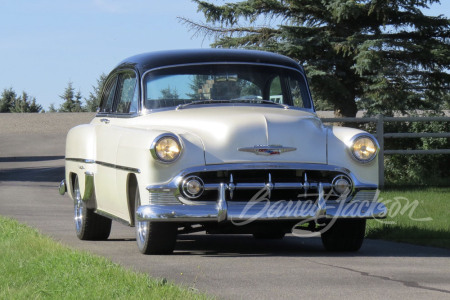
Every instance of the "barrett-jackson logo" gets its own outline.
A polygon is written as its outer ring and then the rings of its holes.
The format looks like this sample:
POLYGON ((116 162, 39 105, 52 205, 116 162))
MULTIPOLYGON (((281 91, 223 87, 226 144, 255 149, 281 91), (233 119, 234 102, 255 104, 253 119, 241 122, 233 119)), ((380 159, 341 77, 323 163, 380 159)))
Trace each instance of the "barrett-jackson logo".
POLYGON ((250 152, 259 155, 271 156, 272 155, 280 155, 281 153, 293 151, 297 150, 297 148, 293 147, 285 147, 281 145, 256 145, 252 147, 248 147, 238 148, 238 151, 246 152, 250 152))

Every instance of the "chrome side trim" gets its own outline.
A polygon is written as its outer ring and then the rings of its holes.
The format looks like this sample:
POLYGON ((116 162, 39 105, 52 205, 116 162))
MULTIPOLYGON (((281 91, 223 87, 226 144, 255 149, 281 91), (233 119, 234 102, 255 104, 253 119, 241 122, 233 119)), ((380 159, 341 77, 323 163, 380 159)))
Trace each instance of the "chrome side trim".
POLYGON ((114 164, 105 162, 88 159, 76 158, 66 158, 67 161, 80 162, 80 163, 93 164, 97 164, 102 166, 116 169, 130 172, 135 173, 140 173, 141 171, 139 170, 141 169, 124 166, 114 164))
POLYGON ((139 173, 141 172, 140 169, 124 166, 117 165, 109 163, 99 161, 95 161, 95 163, 102 166, 116 169, 130 172, 135 173, 139 173))
POLYGON ((91 164, 95 163, 95 160, 88 159, 76 158, 65 158, 65 160, 70 161, 84 163, 91 164))

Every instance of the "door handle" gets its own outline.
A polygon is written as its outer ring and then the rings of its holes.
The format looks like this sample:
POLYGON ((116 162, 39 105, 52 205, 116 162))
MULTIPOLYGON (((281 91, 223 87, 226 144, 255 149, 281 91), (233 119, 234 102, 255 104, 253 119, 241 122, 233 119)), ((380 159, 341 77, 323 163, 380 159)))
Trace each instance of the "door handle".
POLYGON ((101 120, 100 118, 100 122, 102 122, 106 124, 109 124, 110 122, 110 120, 106 118, 102 118, 101 120))

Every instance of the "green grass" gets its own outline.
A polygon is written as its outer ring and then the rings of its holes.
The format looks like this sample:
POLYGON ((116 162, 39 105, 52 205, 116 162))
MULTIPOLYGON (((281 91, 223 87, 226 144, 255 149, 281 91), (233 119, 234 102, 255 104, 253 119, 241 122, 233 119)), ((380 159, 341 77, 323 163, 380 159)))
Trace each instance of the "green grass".
POLYGON ((380 194, 380 201, 384 202, 388 209, 388 218, 384 220, 374 220, 367 222, 368 226, 367 237, 422 245, 440 247, 450 249, 450 188, 425 188, 423 189, 392 189, 384 191, 380 194))
POLYGON ((170 283, 163 279, 153 279, 146 275, 133 272, 113 263, 106 259, 83 252, 72 250, 42 235, 35 230, 14 220, 6 218, 0 216, 0 299, 155 299, 207 299, 207 296, 193 292, 170 283))

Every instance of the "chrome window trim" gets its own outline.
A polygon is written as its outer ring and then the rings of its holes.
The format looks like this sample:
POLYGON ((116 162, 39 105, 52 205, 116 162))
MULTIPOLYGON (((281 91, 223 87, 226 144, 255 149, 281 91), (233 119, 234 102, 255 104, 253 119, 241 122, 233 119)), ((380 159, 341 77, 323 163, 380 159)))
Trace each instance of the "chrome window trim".
MULTIPOLYGON (((142 91, 140 83, 142 78, 139 76, 139 72, 135 69, 127 67, 128 68, 120 68, 113 71, 108 76, 105 80, 105 84, 101 92, 101 97, 99 105, 97 108, 97 112, 95 117, 107 117, 126 118, 130 118, 139 116, 141 111, 143 110, 143 98, 138 99, 138 105, 137 112, 129 113, 124 113, 104 112, 100 111, 102 103, 103 97, 104 89, 109 80, 115 76, 116 76, 116 85, 120 74, 130 72, 134 73, 136 77, 135 90, 137 87, 139 98, 142 91)), ((117 85, 114 87, 114 96, 113 107, 117 105, 118 98, 117 91, 117 85)))

